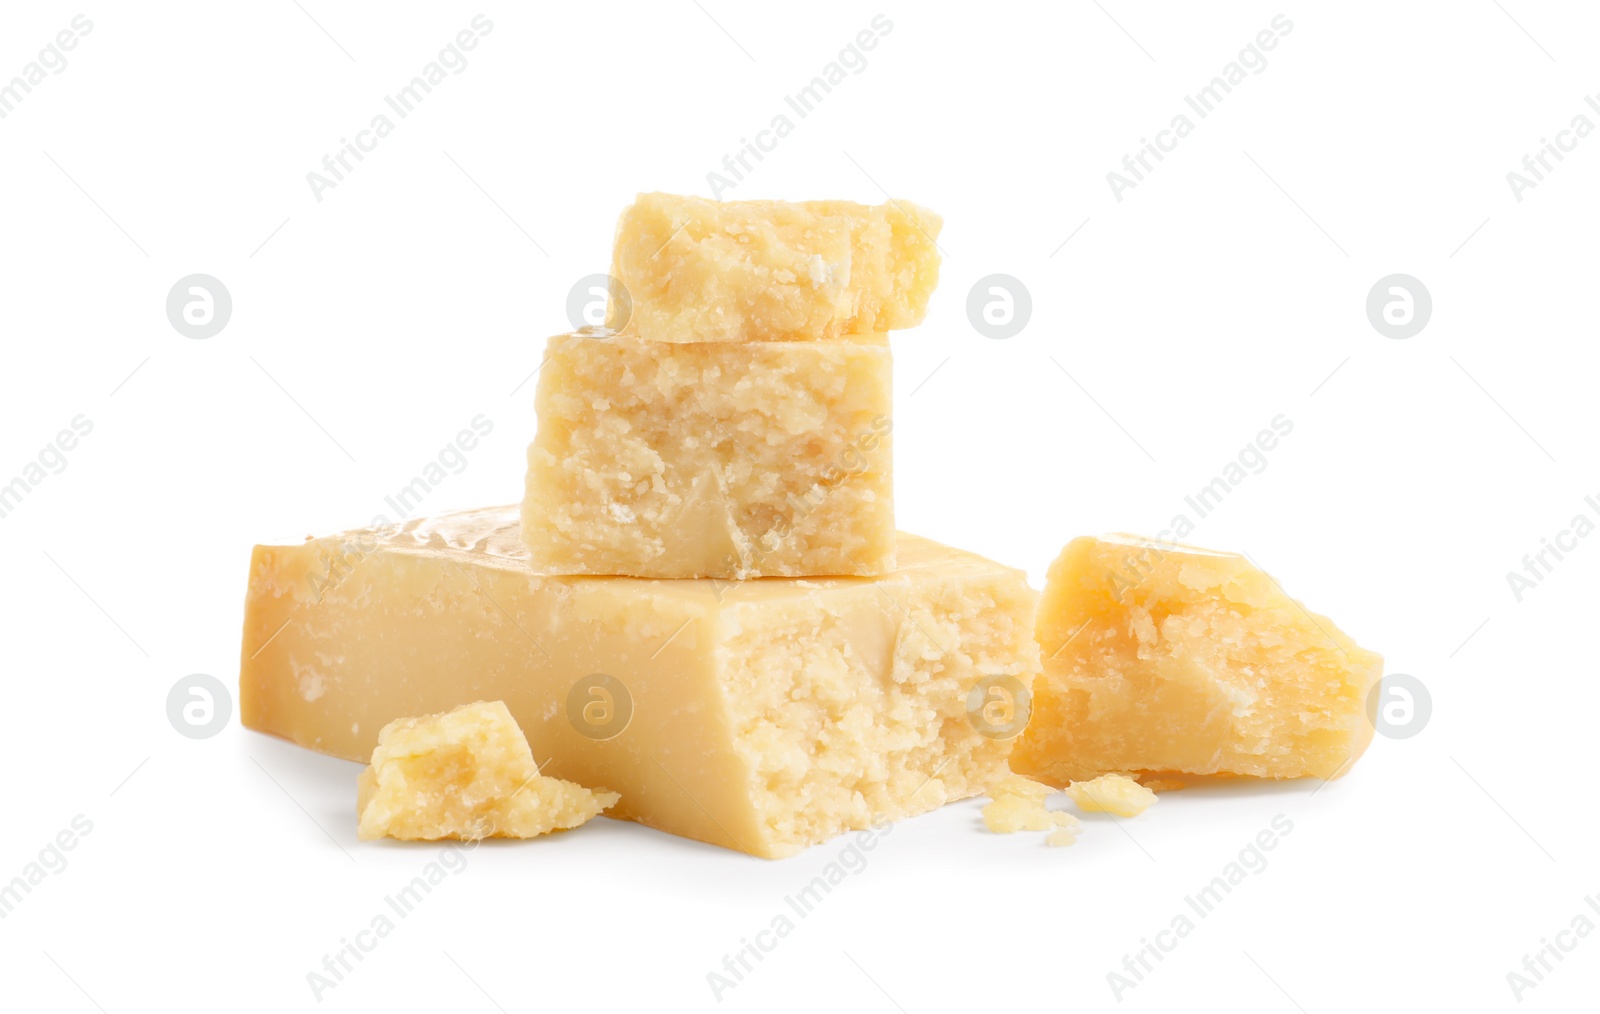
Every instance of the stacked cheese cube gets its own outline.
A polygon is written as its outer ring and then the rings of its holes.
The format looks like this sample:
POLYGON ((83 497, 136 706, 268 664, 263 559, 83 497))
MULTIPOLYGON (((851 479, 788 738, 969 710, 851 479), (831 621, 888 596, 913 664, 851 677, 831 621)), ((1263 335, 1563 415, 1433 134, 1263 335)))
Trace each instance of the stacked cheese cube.
POLYGON ((760 856, 782 856, 846 831, 868 829, 980 793, 1003 776, 1040 661, 1032 630, 1036 597, 1022 572, 893 528, 889 347, 884 332, 920 323, 936 281, 938 217, 910 204, 739 202, 647 195, 624 212, 616 239, 617 327, 552 337, 541 373, 524 504, 458 512, 286 546, 256 547, 242 652, 241 711, 247 724, 329 753, 366 760, 388 722, 480 701, 503 701, 551 775, 620 794, 608 814, 760 856))
POLYGON ((891 453, 891 363, 886 331, 919 324, 937 279, 939 217, 908 202, 869 207, 842 202, 728 202, 644 194, 621 218, 615 251, 612 331, 595 329, 550 338, 538 393, 539 432, 530 450, 522 534, 537 564, 565 573, 743 580, 760 576, 883 575, 895 567, 891 453))

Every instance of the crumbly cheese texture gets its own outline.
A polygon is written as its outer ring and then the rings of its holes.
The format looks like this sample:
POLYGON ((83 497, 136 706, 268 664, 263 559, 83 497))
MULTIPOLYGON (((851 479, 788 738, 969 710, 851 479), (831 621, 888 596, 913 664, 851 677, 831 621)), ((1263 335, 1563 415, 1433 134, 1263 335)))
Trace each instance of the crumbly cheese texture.
POLYGON ((1052 786, 1011 774, 987 790, 992 801, 983 807, 982 816, 987 829, 996 833, 1015 833, 1021 831, 1051 831, 1066 837, 1049 844, 1072 844, 1081 824, 1071 813, 1048 810, 1045 800, 1056 791, 1052 786))
POLYGON ((362 841, 385 837, 412 840, 507 838, 528 838, 581 825, 619 801, 616 794, 541 775, 528 744, 504 702, 469 703, 442 714, 397 719, 380 730, 370 766, 360 775, 358 793, 358 834, 362 841))
MULTIPOLYGON (((871 207, 843 201, 718 201, 654 193, 642 195, 621 214, 615 242, 613 278, 626 292, 632 314, 623 330, 662 342, 719 342, 825 340, 848 334, 904 329, 920 324, 938 279, 939 259, 936 241, 943 222, 937 214, 904 200, 871 207)), ((618 319, 620 298, 614 295, 612 322, 618 319)))
POLYGON ((1122 817, 1138 816, 1158 801, 1156 793, 1129 776, 1117 773, 1109 773, 1090 780, 1069 783, 1064 790, 1080 810, 1087 813, 1103 812, 1122 817))
POLYGON ((1036 623, 1045 672, 1034 688, 1032 719, 1013 756, 1013 769, 1060 785, 1112 771, 1242 775, 1269 778, 1336 777, 1347 771, 1371 741, 1373 729, 1365 714, 1366 693, 1381 676, 1382 657, 1361 648, 1326 618, 1311 613, 1245 557, 1120 535, 1072 540, 1050 568, 1036 623))
POLYGON ((670 344, 593 329, 550 338, 537 392, 538 428, 529 452, 521 531, 536 567, 555 573, 742 580, 762 576, 883 575, 895 569, 895 540, 891 454, 891 359, 886 335, 859 335, 831 342, 754 342, 735 344, 670 344))
POLYGON ((534 568, 520 538, 515 506, 453 513, 391 529, 356 531, 288 546, 257 546, 252 559, 241 657, 240 712, 245 725, 336 756, 365 760, 377 745, 379 730, 398 717, 441 712, 478 700, 503 700, 549 775, 621 793, 609 815, 767 858, 787 855, 836 835, 896 820, 974 795, 1004 776, 1013 740, 987 737, 968 715, 969 697, 982 678, 1003 674, 1028 687, 1038 670, 1032 629, 1035 595, 1019 571, 902 532, 897 571, 878 578, 782 579, 736 582, 547 575, 534 568))

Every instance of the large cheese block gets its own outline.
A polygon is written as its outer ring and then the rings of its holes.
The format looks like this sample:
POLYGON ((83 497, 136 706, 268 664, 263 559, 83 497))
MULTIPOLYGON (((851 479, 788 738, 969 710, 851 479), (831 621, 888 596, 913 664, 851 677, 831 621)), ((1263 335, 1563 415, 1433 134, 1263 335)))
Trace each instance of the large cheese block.
POLYGON ((830 342, 758 342, 731 344, 671 344, 595 330, 550 338, 537 392, 538 429, 529 450, 521 529, 536 568, 551 573, 740 579, 765 576, 880 575, 895 568, 891 453, 891 358, 885 335, 863 335, 830 342))
POLYGON ((1035 688, 1033 718, 1011 760, 1015 771, 1062 785, 1109 772, 1172 772, 1281 778, 1342 776, 1366 748, 1375 732, 1365 713, 1367 694, 1382 675, 1382 657, 1358 646, 1326 617, 1312 614, 1244 556, 1119 535, 1072 540, 1052 565, 1039 607, 1037 629, 1044 671, 1035 688))
POLYGON ((979 792, 1005 773, 1011 742, 997 693, 1020 707, 1039 665, 1032 629, 1035 596, 1020 572, 916 536, 900 535, 900 568, 879 578, 772 579, 744 582, 546 576, 534 569, 520 540, 515 506, 448 514, 386 530, 357 531, 286 546, 257 546, 252 559, 242 649, 239 708, 245 725, 335 756, 366 761, 382 727, 399 717, 443 712, 476 700, 504 700, 547 775, 621 793, 610 814, 758 856, 781 857, 842 832, 909 816, 979 792))
POLYGON ((832 339, 841 335, 903 329, 921 323, 938 277, 939 257, 936 241, 943 222, 937 214, 904 200, 871 207, 844 201, 718 201, 654 193, 641 195, 620 217, 615 244, 612 279, 626 294, 614 293, 610 321, 617 321, 631 308, 624 330, 663 342, 719 342, 832 339))

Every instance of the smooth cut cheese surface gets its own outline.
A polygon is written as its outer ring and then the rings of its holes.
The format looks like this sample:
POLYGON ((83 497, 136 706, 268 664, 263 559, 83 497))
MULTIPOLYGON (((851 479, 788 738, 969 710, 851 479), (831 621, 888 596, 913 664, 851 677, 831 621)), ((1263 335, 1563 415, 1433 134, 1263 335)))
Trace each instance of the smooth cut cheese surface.
POLYGON ((595 329, 550 338, 537 390, 538 429, 529 450, 521 532, 536 568, 551 573, 743 579, 766 576, 879 575, 893 571, 895 539, 891 454, 891 358, 884 334, 853 336, 835 342, 757 342, 734 344, 667 344, 595 329))
MULTIPOLYGON (((824 340, 851 334, 904 329, 920 324, 938 279, 939 257, 936 240, 943 223, 937 214, 904 200, 871 207, 844 201, 727 201, 655 193, 643 194, 621 214, 614 246, 613 280, 624 288, 631 313, 623 330, 662 342, 718 342, 824 340)), ((618 322, 621 297, 614 293, 611 322, 618 322)))
POLYGON ((1021 572, 913 535, 899 535, 899 569, 879 578, 777 579, 737 582, 546 576, 535 571, 520 540, 516 507, 452 513, 390 529, 357 531, 289 546, 257 546, 252 559, 241 655, 240 710, 245 725, 342 758, 366 760, 377 744, 380 729, 397 718, 442 712, 476 700, 503 700, 549 775, 622 794, 611 815, 766 858, 786 855, 845 831, 876 826, 977 794, 1004 775, 1013 742, 972 716, 973 698, 999 680, 1025 690, 1038 670, 1032 629, 1035 596, 1021 572))
POLYGON ((1034 689, 1032 720, 1012 758, 1013 770, 1062 785, 1112 772, 1141 772, 1332 778, 1344 774, 1370 743, 1374 729, 1365 715, 1365 698, 1382 673, 1382 657, 1358 646, 1325 617, 1312 614, 1243 556, 1120 536, 1073 539, 1051 567, 1039 608, 1037 629, 1044 671, 1034 689))
POLYGON ((358 789, 358 835, 363 841, 386 837, 409 840, 527 838, 581 825, 618 801, 616 794, 541 775, 527 742, 503 701, 467 703, 443 714, 396 719, 382 729, 369 766, 361 773, 358 789))

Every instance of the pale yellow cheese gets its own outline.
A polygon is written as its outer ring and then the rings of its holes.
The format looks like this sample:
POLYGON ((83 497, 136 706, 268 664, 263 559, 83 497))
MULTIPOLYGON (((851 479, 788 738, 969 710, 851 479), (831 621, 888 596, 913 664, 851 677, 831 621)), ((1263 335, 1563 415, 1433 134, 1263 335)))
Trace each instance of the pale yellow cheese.
POLYGON ((506 838, 528 838, 578 826, 616 803, 619 795, 541 775, 528 744, 503 701, 469 703, 442 714, 397 719, 382 728, 370 765, 360 776, 358 794, 358 835, 363 840, 387 837, 411 840, 506 838))
POLYGON ((543 576, 530 566, 514 506, 455 513, 389 530, 352 532, 289 546, 258 546, 252 559, 242 650, 239 709, 245 725, 336 756, 366 760, 384 726, 399 717, 441 712, 477 700, 504 700, 549 775, 621 793, 612 815, 760 856, 782 856, 848 830, 867 828, 979 793, 1004 776, 1011 743, 969 712, 980 680, 998 676, 1026 689, 1038 669, 1032 630, 1034 595, 1021 572, 902 532, 897 571, 879 578, 779 579, 739 582, 543 576))
POLYGON ((987 789, 987 793, 992 799, 999 800, 1011 797, 1016 797, 1041 803, 1058 790, 1054 786, 1017 775, 1010 774, 987 789))
POLYGON ((988 829, 996 833, 1012 833, 1020 831, 1043 831, 1057 829, 1075 830, 1079 823, 1076 817, 1064 811, 1051 811, 1041 802, 1018 796, 1006 796, 986 804, 982 811, 982 817, 988 829))
MULTIPOLYGON (((665 343, 811 340, 908 328, 921 322, 938 279, 939 257, 936 240, 943 222, 937 214, 904 200, 871 207, 843 201, 715 201, 656 193, 641 195, 619 218, 612 276, 625 292, 632 313, 623 330, 665 343)), ((616 294, 609 321, 618 321, 624 298, 616 294)))
POLYGON ((1121 817, 1135 817, 1157 802, 1157 794, 1127 775, 1116 773, 1109 773, 1087 781, 1075 781, 1066 786, 1065 791, 1082 812, 1104 812, 1121 817))
POLYGON ((1076 836, 1079 820, 1069 813, 1049 810, 1045 801, 1057 791, 1052 786, 1011 774, 987 789, 992 801, 983 808, 982 817, 987 828, 994 833, 1014 833, 1020 831, 1057 831, 1076 836))
POLYGON ((1037 617, 1044 672, 1035 688, 1032 719, 1012 759, 1013 770, 1060 785, 1114 771, 1244 775, 1272 778, 1339 777, 1363 753, 1374 731, 1365 714, 1366 695, 1382 673, 1381 657, 1356 645, 1326 618, 1310 612, 1243 556, 1120 536, 1071 541, 1051 567, 1037 617))
POLYGON ((521 531, 537 568, 553 573, 742 579, 765 576, 880 575, 894 570, 894 522, 891 457, 891 357, 885 335, 862 335, 831 342, 756 342, 733 344, 668 344, 596 330, 550 338, 537 392, 538 430, 529 451, 521 531))

